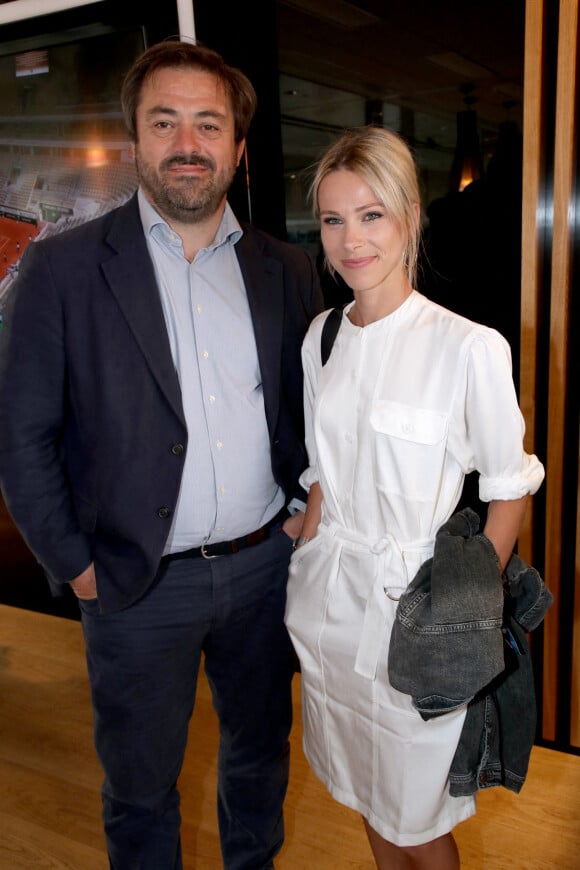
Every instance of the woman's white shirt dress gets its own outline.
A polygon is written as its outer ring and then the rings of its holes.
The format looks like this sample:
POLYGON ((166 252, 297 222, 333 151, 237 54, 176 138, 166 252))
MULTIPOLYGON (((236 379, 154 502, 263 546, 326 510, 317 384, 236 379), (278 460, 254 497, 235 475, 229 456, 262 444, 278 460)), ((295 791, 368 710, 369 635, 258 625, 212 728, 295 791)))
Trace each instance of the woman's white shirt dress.
POLYGON ((414 291, 398 309, 383 319, 360 329, 344 317, 329 361, 321 367, 320 342, 326 312, 315 318, 304 341, 305 417, 309 466, 301 478, 305 488, 319 480, 323 494, 323 518, 316 536, 294 553, 290 567, 286 623, 301 662, 304 751, 314 771, 337 800, 361 813, 384 838, 400 845, 418 845, 442 835, 475 812, 474 797, 451 798, 448 792, 448 774, 463 724, 465 708, 428 721, 422 720, 408 697, 392 688, 386 674, 389 638, 399 596, 424 561, 432 556, 435 534, 453 513, 461 494, 465 474, 477 469, 482 501, 517 499, 538 489, 545 475, 541 462, 523 451, 524 424, 513 385, 509 345, 498 332, 451 313, 414 291))

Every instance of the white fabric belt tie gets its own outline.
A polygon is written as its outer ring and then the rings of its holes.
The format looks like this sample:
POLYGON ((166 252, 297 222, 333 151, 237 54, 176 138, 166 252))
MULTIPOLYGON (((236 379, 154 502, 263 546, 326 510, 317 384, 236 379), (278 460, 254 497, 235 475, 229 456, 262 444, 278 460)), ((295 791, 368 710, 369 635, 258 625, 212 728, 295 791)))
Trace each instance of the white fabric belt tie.
POLYGON ((368 552, 378 557, 374 560, 374 575, 371 589, 366 604, 361 635, 358 646, 354 669, 356 673, 371 680, 375 680, 378 663, 385 641, 385 631, 387 623, 387 614, 385 610, 385 596, 395 601, 399 599, 409 582, 404 552, 428 549, 432 542, 426 540, 413 542, 402 549, 392 535, 388 533, 379 539, 373 540, 341 526, 335 522, 320 525, 319 532, 324 532, 358 548, 363 548, 368 552))

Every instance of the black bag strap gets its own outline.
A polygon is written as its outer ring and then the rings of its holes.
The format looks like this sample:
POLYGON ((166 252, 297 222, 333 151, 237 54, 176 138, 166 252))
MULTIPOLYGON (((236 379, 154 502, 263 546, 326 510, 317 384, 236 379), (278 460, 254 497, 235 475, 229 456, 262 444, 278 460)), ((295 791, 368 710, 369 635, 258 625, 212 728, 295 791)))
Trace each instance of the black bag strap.
POLYGON ((342 320, 342 308, 333 308, 329 313, 324 323, 321 336, 321 354, 322 366, 325 365, 329 357, 342 320))

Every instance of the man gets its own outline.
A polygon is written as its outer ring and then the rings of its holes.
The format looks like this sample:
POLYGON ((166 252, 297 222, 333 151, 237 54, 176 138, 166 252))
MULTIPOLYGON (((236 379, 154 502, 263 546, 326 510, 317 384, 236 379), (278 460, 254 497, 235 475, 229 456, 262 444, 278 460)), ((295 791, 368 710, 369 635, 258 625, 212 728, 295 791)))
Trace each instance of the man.
POLYGON ((95 746, 104 769, 103 812, 110 866, 116 870, 171 870, 181 868, 179 799, 177 788, 202 655, 219 720, 218 813, 224 866, 230 870, 271 868, 283 841, 282 807, 288 780, 292 650, 283 623, 287 569, 293 541, 300 535, 304 494, 297 482, 304 463, 300 346, 308 324, 323 306, 316 273, 308 254, 238 222, 226 200, 255 108, 255 91, 244 75, 207 48, 170 40, 147 49, 125 77, 122 100, 140 182, 138 194, 119 209, 81 227, 28 247, 0 338, 0 479, 8 509, 55 588, 69 583, 80 601, 95 720, 95 746))

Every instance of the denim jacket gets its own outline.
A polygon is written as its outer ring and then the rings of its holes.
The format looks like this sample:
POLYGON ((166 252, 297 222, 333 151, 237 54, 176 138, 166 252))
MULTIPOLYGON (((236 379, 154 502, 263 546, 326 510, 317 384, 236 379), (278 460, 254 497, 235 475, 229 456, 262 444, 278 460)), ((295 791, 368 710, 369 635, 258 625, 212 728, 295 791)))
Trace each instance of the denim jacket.
POLYGON ((389 676, 393 687, 412 696, 413 703, 424 719, 443 714, 468 703, 464 726, 450 772, 450 791, 454 796, 470 794, 480 788, 501 784, 514 791, 521 790, 535 736, 536 708, 533 675, 526 633, 538 627, 553 599, 538 573, 513 554, 503 577, 493 545, 483 534, 477 534, 480 519, 469 507, 454 515, 437 533, 433 558, 424 563, 400 600, 389 648, 389 676))

